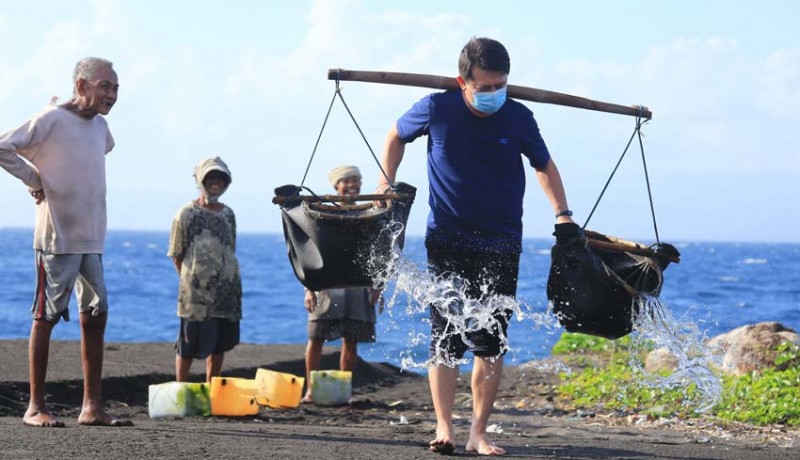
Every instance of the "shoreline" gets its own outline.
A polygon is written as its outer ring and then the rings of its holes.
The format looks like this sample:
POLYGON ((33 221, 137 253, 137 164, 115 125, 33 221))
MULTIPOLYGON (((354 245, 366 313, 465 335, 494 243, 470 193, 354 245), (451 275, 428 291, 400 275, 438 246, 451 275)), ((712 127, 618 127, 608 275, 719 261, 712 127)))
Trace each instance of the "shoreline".
MULTIPOLYGON (((435 431, 435 421, 426 378, 385 363, 359 361, 354 373, 352 403, 346 406, 328 407, 305 405, 295 409, 278 410, 262 408, 256 417, 202 417, 149 419, 147 405, 147 385, 174 380, 174 352, 171 343, 106 343, 103 394, 108 410, 117 416, 132 418, 134 428, 82 427, 75 423, 83 391, 78 341, 53 341, 47 380, 48 405, 68 426, 63 429, 26 428, 21 422, 28 395, 27 366, 27 340, 0 340, 0 458, 92 458, 147 459, 182 457, 255 458, 308 458, 311 451, 313 456, 375 459, 412 458, 439 458, 424 447, 435 431)), ((530 366, 507 367, 489 427, 490 437, 499 445, 507 448, 510 458, 548 458, 585 459, 608 458, 644 459, 663 458, 768 460, 795 458, 795 448, 800 445, 800 431, 782 430, 778 427, 720 427, 703 421, 649 420, 645 417, 573 412, 561 408, 553 393, 558 377, 530 366)), ((258 367, 303 375, 303 345, 264 345, 242 344, 225 356, 224 376, 253 378, 258 367)), ((463 455, 468 432, 471 402, 468 377, 462 375, 455 399, 454 421, 457 433, 457 455, 463 455)), ((324 355, 321 368, 338 368, 338 348, 331 347, 324 355)), ((203 363, 193 363, 191 381, 202 381, 203 363)))

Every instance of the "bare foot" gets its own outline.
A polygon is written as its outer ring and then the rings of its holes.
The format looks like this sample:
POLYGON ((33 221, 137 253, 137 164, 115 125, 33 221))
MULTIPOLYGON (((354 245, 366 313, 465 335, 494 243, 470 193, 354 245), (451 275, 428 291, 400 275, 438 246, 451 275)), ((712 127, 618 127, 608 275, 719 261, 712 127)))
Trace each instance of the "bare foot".
POLYGON ((65 425, 62 421, 58 420, 55 416, 45 411, 34 411, 28 410, 23 417, 23 422, 25 425, 37 427, 64 427, 65 425))
POLYGON ((101 426, 124 427, 133 426, 133 422, 131 420, 123 419, 118 419, 104 411, 97 412, 97 413, 84 410, 81 413, 78 418, 78 422, 80 425, 95 426, 101 426))
POLYGON ((313 403, 313 399, 311 394, 307 394, 300 400, 301 404, 309 404, 313 403))
POLYGON ((469 452, 475 452, 481 455, 494 456, 500 456, 505 455, 506 451, 492 443, 485 435, 476 435, 471 437, 466 446, 465 450, 469 452))
POLYGON ((429 443, 429 449, 430 451, 444 455, 451 455, 455 450, 455 445, 453 432, 454 430, 452 424, 441 428, 437 427, 436 438, 429 443))

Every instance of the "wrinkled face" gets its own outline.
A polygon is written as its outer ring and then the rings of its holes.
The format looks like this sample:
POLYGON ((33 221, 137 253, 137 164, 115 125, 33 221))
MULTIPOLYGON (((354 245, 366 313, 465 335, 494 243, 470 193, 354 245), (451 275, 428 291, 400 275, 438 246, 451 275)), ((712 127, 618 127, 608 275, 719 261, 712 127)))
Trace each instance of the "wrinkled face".
POLYGON ((102 66, 94 77, 89 80, 81 78, 77 81, 78 89, 78 94, 83 97, 85 104, 85 110, 91 115, 101 114, 107 116, 117 99, 119 86, 116 72, 111 68, 107 66, 102 66))
POLYGON ((205 189, 210 196, 219 196, 227 189, 229 177, 221 171, 214 170, 206 174, 202 182, 205 189))
POLYGON ((339 180, 336 185, 336 190, 339 195, 359 195, 362 183, 361 179, 357 176, 348 176, 343 179, 339 180))

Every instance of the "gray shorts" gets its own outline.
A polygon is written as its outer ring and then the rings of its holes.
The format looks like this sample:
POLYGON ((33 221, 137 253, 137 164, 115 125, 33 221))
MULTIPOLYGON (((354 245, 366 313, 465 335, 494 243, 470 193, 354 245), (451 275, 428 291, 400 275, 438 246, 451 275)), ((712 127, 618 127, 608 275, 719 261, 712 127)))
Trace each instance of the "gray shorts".
POLYGON ((80 313, 91 313, 93 317, 108 312, 108 301, 103 271, 102 254, 51 254, 36 249, 35 254, 35 260, 37 275, 37 285, 31 312, 34 320, 43 320, 55 322, 62 318, 69 322, 69 312, 68 307, 71 294, 74 288, 78 303, 78 309, 80 313))

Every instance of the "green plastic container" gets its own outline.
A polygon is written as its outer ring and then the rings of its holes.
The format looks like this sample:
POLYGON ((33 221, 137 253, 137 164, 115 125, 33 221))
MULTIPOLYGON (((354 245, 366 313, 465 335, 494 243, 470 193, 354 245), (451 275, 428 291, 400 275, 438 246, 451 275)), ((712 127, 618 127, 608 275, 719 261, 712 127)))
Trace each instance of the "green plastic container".
POLYGON ((312 400, 314 404, 326 406, 330 406, 343 405, 349 403, 352 393, 352 373, 349 371, 341 371, 327 370, 325 371, 312 371, 310 374, 310 383, 312 390, 312 400))
POLYGON ((148 389, 149 402, 148 407, 150 418, 199 416, 207 416, 211 414, 211 407, 208 384, 204 383, 172 382, 150 385, 148 389))

